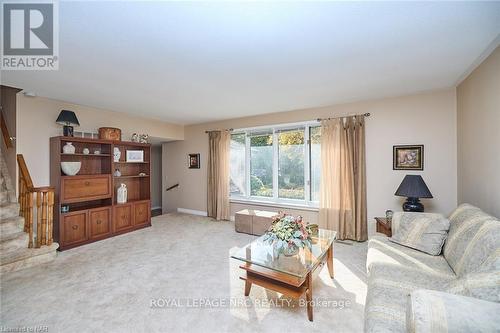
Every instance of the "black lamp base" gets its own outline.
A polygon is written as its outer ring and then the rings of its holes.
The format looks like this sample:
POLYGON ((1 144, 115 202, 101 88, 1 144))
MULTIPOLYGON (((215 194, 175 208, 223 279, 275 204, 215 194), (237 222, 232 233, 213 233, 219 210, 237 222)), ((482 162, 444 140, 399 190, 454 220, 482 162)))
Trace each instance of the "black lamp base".
POLYGON ((407 212, 424 212, 424 207, 422 203, 420 202, 419 198, 411 198, 409 196, 403 205, 403 210, 407 212))
POLYGON ((64 136, 73 137, 73 126, 64 125, 63 128, 63 134, 64 136))

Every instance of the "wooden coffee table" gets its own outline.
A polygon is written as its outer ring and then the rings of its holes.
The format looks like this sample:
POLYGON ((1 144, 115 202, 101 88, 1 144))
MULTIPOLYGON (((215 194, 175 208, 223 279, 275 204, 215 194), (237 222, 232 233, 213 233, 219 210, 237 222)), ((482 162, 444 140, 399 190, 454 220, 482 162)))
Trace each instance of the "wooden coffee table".
POLYGON ((252 284, 258 285, 267 289, 275 291, 294 298, 301 298, 305 293, 308 319, 313 322, 312 285, 313 279, 317 276, 326 263, 329 271, 330 277, 334 279, 333 256, 333 244, 337 233, 334 231, 319 229, 318 235, 312 238, 312 247, 300 249, 298 254, 288 257, 282 254, 278 256, 276 249, 271 245, 263 241, 263 235, 243 248, 237 250, 231 257, 245 262, 239 267, 244 270, 245 275, 239 278, 245 281, 245 296, 249 296, 252 284))

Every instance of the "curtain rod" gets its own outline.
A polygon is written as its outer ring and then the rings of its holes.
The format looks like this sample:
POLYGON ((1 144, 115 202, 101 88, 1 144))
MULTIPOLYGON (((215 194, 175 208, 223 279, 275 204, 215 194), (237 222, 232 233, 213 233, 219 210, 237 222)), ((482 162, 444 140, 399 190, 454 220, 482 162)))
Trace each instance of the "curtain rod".
POLYGON ((230 129, 222 129, 210 130, 206 130, 205 133, 209 133, 215 131, 227 131, 231 132, 235 129, 231 128, 228 128, 230 129))
MULTIPOLYGON (((350 117, 357 116, 355 115, 352 115, 348 116, 342 116, 327 118, 317 118, 317 121, 320 122, 323 120, 328 120, 340 118, 350 117)), ((368 117, 372 114, 368 113, 363 113, 365 114, 360 114, 365 117, 368 117)))

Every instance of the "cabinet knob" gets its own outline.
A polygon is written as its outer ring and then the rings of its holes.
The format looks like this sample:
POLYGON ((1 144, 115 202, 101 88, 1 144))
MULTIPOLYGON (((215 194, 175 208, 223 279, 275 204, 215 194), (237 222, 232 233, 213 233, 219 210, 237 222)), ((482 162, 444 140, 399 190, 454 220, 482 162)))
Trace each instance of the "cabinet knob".
POLYGON ((72 228, 73 230, 77 230, 78 229, 78 225, 73 225, 72 228))
POLYGON ((101 220, 97 220, 96 222, 97 224, 101 224, 103 222, 101 220))
POLYGON ((89 186, 90 184, 90 182, 89 181, 85 181, 84 185, 85 183, 85 186, 89 186))

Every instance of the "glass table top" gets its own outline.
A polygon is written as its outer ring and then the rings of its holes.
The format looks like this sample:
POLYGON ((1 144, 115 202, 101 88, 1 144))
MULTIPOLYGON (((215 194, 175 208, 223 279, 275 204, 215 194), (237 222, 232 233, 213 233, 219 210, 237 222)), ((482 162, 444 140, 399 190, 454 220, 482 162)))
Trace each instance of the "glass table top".
POLYGON ((249 263, 257 265, 280 272, 292 275, 301 278, 306 276, 326 254, 336 237, 337 232, 323 229, 319 229, 317 236, 311 236, 312 244, 311 248, 306 247, 300 248, 298 254, 288 257, 283 254, 278 255, 278 251, 273 245, 263 241, 263 235, 246 246, 238 249, 232 253, 231 257, 249 263))

